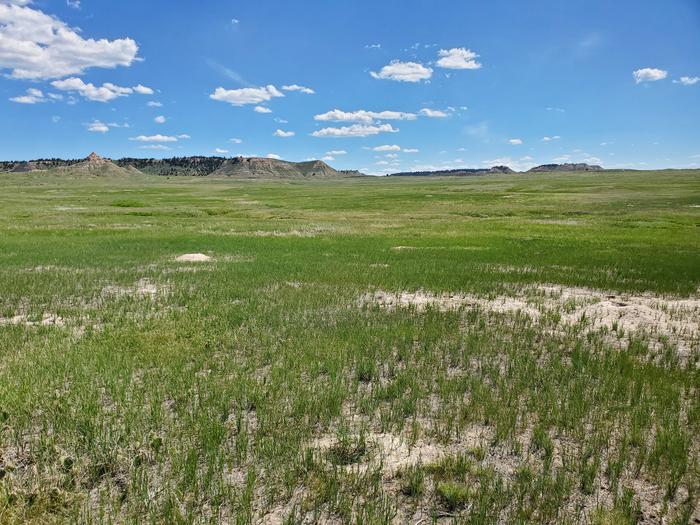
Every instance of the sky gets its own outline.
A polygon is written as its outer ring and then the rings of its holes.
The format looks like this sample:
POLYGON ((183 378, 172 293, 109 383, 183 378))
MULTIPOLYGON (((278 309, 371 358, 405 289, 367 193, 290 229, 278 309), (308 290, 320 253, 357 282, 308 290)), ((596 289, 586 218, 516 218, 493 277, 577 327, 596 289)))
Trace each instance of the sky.
POLYGON ((293 161, 321 158, 337 169, 358 169, 368 174, 505 165, 520 171, 544 163, 585 162, 616 168, 700 167, 700 0, 533 0, 525 3, 512 0, 355 0, 259 1, 125 0, 0 0, 0 159, 83 158, 93 150, 106 157, 164 157, 198 155, 277 157, 293 161))

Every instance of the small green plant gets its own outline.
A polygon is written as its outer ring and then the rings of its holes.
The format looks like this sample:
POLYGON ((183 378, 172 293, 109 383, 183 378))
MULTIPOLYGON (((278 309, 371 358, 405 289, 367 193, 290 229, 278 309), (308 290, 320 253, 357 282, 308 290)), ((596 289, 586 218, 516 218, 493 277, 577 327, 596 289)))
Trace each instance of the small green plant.
POLYGON ((472 497, 472 493, 468 485, 464 483, 454 482, 438 482, 436 489, 436 493, 440 501, 448 511, 453 511, 463 509, 469 504, 472 497))
POLYGON ((401 483, 401 492, 405 495, 411 497, 417 497, 423 495, 425 484, 425 477, 422 465, 418 464, 416 465, 412 465, 402 471, 400 475, 401 483))

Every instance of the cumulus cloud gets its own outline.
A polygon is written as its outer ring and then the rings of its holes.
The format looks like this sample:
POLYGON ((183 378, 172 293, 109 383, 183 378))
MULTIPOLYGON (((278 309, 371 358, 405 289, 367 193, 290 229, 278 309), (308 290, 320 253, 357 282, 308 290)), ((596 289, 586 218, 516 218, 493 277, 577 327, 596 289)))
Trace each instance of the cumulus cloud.
MULTIPOLYGON (((109 83, 105 83, 98 87, 90 83, 85 83, 82 79, 75 77, 54 81, 50 83, 55 88, 63 91, 76 92, 88 100, 102 102, 107 102, 116 98, 131 95, 137 88, 124 87, 109 83)), ((140 88, 149 89, 139 85, 140 88)), ((140 89, 139 93, 144 93, 140 89)))
POLYGON ((154 122, 160 124, 162 124, 166 122, 166 117, 162 115, 161 115, 154 117, 154 122))
POLYGON ((265 156, 268 158, 273 159, 279 159, 282 158, 278 155, 273 153, 269 153, 265 156))
POLYGON ((423 108, 418 112, 423 116, 430 118, 445 118, 449 116, 449 113, 439 110, 435 110, 427 108, 423 108))
POLYGON ((548 142, 560 139, 560 136, 556 135, 552 136, 544 136, 541 141, 548 142))
POLYGON ((417 82, 431 78, 433 72, 432 68, 423 65, 415 62, 402 62, 398 60, 394 60, 385 66, 378 72, 370 72, 371 76, 376 79, 386 79, 407 82, 417 82))
POLYGON ((163 104, 161 102, 157 101, 149 101, 147 104, 147 106, 152 107, 162 107, 163 104))
POLYGON ((284 85, 282 86, 282 90, 287 91, 296 91, 300 92, 304 94, 315 94, 315 91, 313 89, 295 84, 291 84, 293 85, 284 85))
POLYGON ((292 131, 286 131, 279 129, 277 129, 273 134, 274 136, 284 138, 292 137, 296 134, 292 131))
POLYGON ((105 124, 98 120, 94 120, 94 121, 86 125, 88 131, 92 132, 105 133, 109 131, 109 125, 105 124))
POLYGON ((394 128, 389 124, 374 125, 354 124, 353 125, 336 128, 330 127, 319 130, 312 133, 312 136, 317 137, 365 137, 382 133, 395 133, 399 131, 398 129, 394 128))
POLYGON ((405 153, 418 153, 419 151, 419 149, 413 148, 406 148, 402 150, 405 153))
MULTIPOLYGON (((139 135, 139 136, 128 139, 132 141, 147 142, 157 142, 161 143, 166 142, 178 142, 178 137, 174 136, 170 136, 158 134, 149 136, 143 135, 139 135)), ((190 138, 187 136, 180 136, 180 138, 190 138)))
POLYGON ((34 80, 56 78, 79 74, 90 68, 114 68, 118 66, 129 66, 137 59, 138 46, 132 38, 125 38, 112 40, 104 39, 83 38, 78 29, 72 28, 57 18, 26 6, 30 2, 14 0, 10 2, 0 2, 0 71, 9 70, 9 76, 18 79, 30 79, 34 80))
POLYGON ((343 155, 347 154, 347 151, 343 150, 333 150, 325 152, 325 155, 330 156, 334 156, 343 155))
POLYGON ((373 151, 380 152, 382 152, 401 151, 401 147, 397 145, 382 145, 372 148, 373 151))
POLYGON ((321 158, 320 160, 328 162, 336 160, 335 159, 335 157, 331 155, 326 155, 322 157, 321 158))
POLYGON ((154 90, 152 88, 138 84, 139 85, 133 87, 134 92, 145 95, 150 95, 154 94, 154 90))
POLYGON ((272 110, 266 107, 262 106, 255 106, 254 109, 255 112, 263 114, 272 113, 272 110))
POLYGON ((448 50, 442 49, 438 53, 439 59, 436 63, 438 67, 449 69, 480 69, 482 64, 475 60, 479 55, 469 49, 461 48, 453 48, 448 50))
POLYGON ((634 71, 633 76, 637 84, 644 82, 648 82, 657 81, 667 78, 667 71, 655 68, 643 68, 634 71))
POLYGON ((259 104, 270 100, 276 97, 282 97, 285 95, 277 89, 273 84, 261 87, 250 87, 228 90, 222 87, 218 87, 210 96, 211 99, 229 103, 235 106, 241 106, 249 104, 259 104))
POLYGON ((173 149, 169 147, 162 144, 151 144, 147 145, 139 146, 139 149, 158 150, 168 151, 173 149))
POLYGON ((318 121, 353 122, 367 123, 368 124, 378 120, 416 120, 416 115, 412 113, 399 112, 395 111, 385 111, 377 112, 361 110, 350 112, 346 112, 338 109, 334 109, 325 113, 315 115, 314 119, 318 121))
POLYGON ((81 1, 79 0, 66 0, 66 5, 71 8, 79 10, 81 7, 81 1))
POLYGON ((228 153, 228 150, 220 148, 216 148, 212 151, 216 154, 224 154, 228 153))
POLYGON ((675 83, 679 83, 686 86, 690 86, 700 82, 700 77, 694 76, 696 77, 682 76, 680 79, 672 81, 675 83))
POLYGON ((509 140, 508 142, 512 145, 519 145, 523 144, 523 143, 522 139, 516 138, 514 138, 509 140))
POLYGON ((187 134, 181 134, 176 137, 179 139, 190 139, 191 137, 187 134))
POLYGON ((242 142, 243 141, 239 138, 232 138, 228 141, 234 144, 241 144, 242 142))
POLYGON ((47 100, 41 90, 34 88, 28 88, 25 95, 18 96, 10 98, 9 100, 16 103, 25 104, 34 104, 46 102, 47 100))

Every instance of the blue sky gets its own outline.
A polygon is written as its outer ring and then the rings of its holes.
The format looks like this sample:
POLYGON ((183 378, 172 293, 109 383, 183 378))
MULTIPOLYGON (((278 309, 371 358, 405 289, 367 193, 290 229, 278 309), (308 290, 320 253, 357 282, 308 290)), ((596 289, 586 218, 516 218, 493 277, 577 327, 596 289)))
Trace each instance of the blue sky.
POLYGON ((591 162, 614 168, 700 167, 700 3, 696 0, 637 0, 429 1, 403 0, 381 1, 195 1, 0 0, 0 158, 85 157, 91 150, 107 156, 276 155, 289 161, 323 157, 334 167, 375 173, 506 164, 518 170, 549 162, 591 162))

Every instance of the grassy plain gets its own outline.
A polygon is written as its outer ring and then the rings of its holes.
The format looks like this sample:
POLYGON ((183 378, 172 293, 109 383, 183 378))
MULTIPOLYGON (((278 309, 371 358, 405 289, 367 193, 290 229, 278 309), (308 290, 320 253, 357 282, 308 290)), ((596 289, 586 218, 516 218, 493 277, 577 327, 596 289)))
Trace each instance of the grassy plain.
POLYGON ((697 333, 652 333, 562 319, 579 304, 616 296, 624 310, 638 298, 662 297, 693 302, 700 286, 700 175, 696 172, 669 172, 516 175, 473 178, 395 178, 324 181, 244 181, 197 178, 93 178, 45 174, 0 175, 0 523, 286 523, 309 522, 366 523, 659 523, 684 523, 700 519, 700 350, 697 333), (526 297, 540 312, 493 306, 508 297, 526 297), (543 284, 580 294, 552 304, 543 284), (202 252, 214 259, 203 263, 176 262, 178 255, 202 252), (376 301, 374 293, 407 294, 403 304, 376 301), (583 289, 604 295, 591 300, 583 289))

